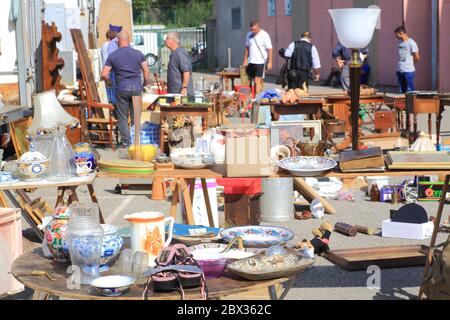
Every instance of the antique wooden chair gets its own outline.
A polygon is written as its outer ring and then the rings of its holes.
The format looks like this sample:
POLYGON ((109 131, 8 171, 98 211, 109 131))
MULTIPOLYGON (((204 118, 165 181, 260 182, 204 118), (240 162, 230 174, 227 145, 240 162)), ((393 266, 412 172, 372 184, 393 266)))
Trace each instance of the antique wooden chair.
POLYGON ((105 104, 101 102, 88 54, 83 37, 80 29, 72 29, 70 30, 75 49, 77 52, 79 64, 83 80, 80 84, 80 93, 82 100, 87 100, 88 117, 87 122, 88 126, 87 133, 89 137, 89 142, 93 144, 98 144, 109 145, 115 152, 115 146, 113 141, 114 131, 116 132, 116 141, 118 142, 118 130, 117 121, 113 116, 113 112, 115 107, 111 104, 105 104))

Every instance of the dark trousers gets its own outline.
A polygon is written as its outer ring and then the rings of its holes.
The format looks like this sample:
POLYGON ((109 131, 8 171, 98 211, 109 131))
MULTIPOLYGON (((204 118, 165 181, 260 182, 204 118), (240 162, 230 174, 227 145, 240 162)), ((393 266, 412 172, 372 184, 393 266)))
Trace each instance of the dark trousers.
POLYGON ((141 96, 143 92, 137 91, 130 91, 126 92, 117 92, 117 100, 116 117, 118 121, 118 125, 121 138, 121 143, 128 146, 132 144, 131 142, 130 133, 128 125, 128 119, 131 114, 131 122, 134 126, 134 113, 132 99, 133 96, 141 96))
POLYGON ((303 89, 303 84, 305 83, 307 88, 309 88, 309 80, 310 72, 303 70, 297 70, 295 71, 296 75, 296 79, 292 79, 292 77, 289 78, 289 89, 296 89, 298 88, 303 89))

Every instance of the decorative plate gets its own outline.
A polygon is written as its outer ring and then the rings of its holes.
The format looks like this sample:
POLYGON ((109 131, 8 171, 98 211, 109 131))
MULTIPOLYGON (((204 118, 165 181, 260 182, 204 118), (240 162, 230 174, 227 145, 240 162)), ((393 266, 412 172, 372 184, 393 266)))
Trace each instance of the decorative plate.
POLYGON ((279 227, 259 226, 246 226, 242 227, 236 227, 223 230, 221 233, 222 238, 227 242, 231 241, 236 237, 240 236, 243 239, 245 247, 258 248, 266 248, 275 245, 281 245, 286 243, 294 238, 294 234, 291 230, 284 228, 279 227))
POLYGON ((188 248, 189 252, 194 255, 194 259, 196 259, 196 255, 206 255, 210 254, 212 255, 220 253, 226 258, 232 260, 239 260, 248 258, 260 254, 262 250, 254 249, 245 249, 241 250, 236 248, 232 248, 224 253, 221 252, 227 248, 227 244, 217 243, 205 243, 203 244, 196 245, 188 248))
POLYGON ((175 166, 185 169, 200 169, 208 167, 214 163, 214 157, 209 154, 181 154, 177 155, 172 155, 171 158, 175 166))
POLYGON ((293 157, 282 160, 279 163, 279 167, 285 170, 290 172, 294 176, 306 177, 310 177, 319 176, 333 169, 337 166, 337 162, 332 159, 324 157, 306 157, 302 156, 300 157, 293 157))
POLYGON ((283 261, 276 261, 280 258, 262 255, 241 260, 228 264, 227 268, 230 272, 250 281, 257 281, 274 279, 293 276, 298 274, 312 267, 315 262, 315 259, 304 258, 303 256, 297 253, 291 253, 286 255, 281 256, 283 261))

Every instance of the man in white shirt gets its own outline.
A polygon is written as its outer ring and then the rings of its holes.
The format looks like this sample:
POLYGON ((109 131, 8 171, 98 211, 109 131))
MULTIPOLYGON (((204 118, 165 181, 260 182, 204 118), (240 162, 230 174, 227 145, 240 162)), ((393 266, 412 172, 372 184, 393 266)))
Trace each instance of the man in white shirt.
POLYGON ((303 32, 301 40, 291 43, 285 52, 285 57, 290 59, 288 74, 289 89, 303 88, 305 83, 307 89, 309 86, 309 78, 313 69, 314 75, 314 80, 319 82, 321 63, 317 48, 311 44, 312 36, 310 32, 303 32))
POLYGON ((266 31, 262 30, 258 21, 252 21, 250 24, 250 32, 247 34, 246 41, 244 59, 243 65, 247 67, 247 71, 249 78, 255 81, 256 90, 256 94, 260 93, 263 89, 263 80, 265 76, 265 72, 272 70, 273 52, 273 46, 269 35, 266 31))

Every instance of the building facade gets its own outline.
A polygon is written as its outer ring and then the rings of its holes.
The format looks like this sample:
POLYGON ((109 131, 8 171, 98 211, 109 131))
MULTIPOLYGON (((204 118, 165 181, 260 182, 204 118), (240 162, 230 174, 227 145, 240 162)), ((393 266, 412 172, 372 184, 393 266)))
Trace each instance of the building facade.
POLYGON ((331 55, 332 48, 337 44, 337 38, 328 10, 339 8, 366 7, 377 4, 381 9, 380 29, 376 31, 370 46, 370 63, 372 67, 371 83, 383 85, 396 85, 397 42, 393 32, 396 27, 404 25, 412 38, 418 43, 422 59, 417 66, 417 88, 421 90, 438 89, 442 91, 450 91, 450 62, 447 56, 450 52, 450 38, 447 33, 450 29, 450 0, 290 0, 254 0, 248 1, 226 0, 216 0, 216 54, 218 68, 227 67, 227 49, 231 47, 233 68, 242 64, 245 36, 249 29, 249 22, 254 19, 258 19, 264 28, 271 36, 274 47, 274 67, 272 74, 277 74, 282 66, 284 60, 277 55, 279 48, 286 48, 291 41, 299 39, 301 33, 307 30, 312 33, 314 43, 318 48, 322 62, 322 78, 326 77, 335 63, 331 55))

